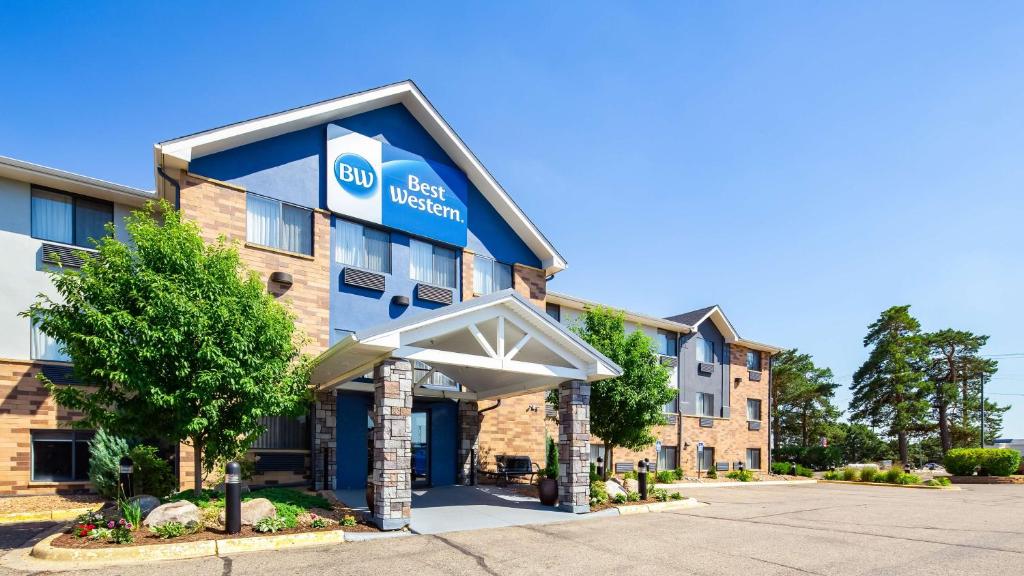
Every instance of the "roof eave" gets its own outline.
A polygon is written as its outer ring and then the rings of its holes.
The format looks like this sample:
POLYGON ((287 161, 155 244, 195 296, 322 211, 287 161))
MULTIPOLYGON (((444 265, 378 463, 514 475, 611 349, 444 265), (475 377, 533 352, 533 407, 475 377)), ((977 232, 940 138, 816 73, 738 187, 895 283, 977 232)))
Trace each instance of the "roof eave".
POLYGON ((155 192, 140 189, 54 168, 0 155, 0 176, 11 179, 104 199, 131 205, 139 205, 156 198, 155 192))

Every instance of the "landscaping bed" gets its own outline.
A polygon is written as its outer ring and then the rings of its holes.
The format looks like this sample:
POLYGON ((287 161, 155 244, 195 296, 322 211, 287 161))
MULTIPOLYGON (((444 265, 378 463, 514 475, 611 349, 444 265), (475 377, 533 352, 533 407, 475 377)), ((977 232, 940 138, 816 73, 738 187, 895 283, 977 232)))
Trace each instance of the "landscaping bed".
POLYGON ((880 470, 874 466, 865 466, 860 468, 849 467, 838 470, 825 472, 822 477, 823 481, 851 483, 878 484, 940 488, 948 487, 951 483, 949 477, 939 476, 926 480, 914 474, 907 473, 895 467, 885 471, 880 470))
POLYGON ((52 547, 78 549, 124 547, 183 543, 203 541, 342 530, 348 532, 375 532, 379 531, 360 512, 350 509, 336 499, 288 488, 266 488, 243 495, 243 503, 265 499, 273 505, 272 515, 258 521, 253 525, 243 525, 239 534, 228 534, 219 517, 224 509, 224 495, 207 489, 197 498, 191 490, 166 498, 164 503, 189 502, 197 507, 200 513, 201 522, 168 522, 154 528, 142 525, 141 516, 134 515, 126 504, 108 504, 98 511, 80 516, 65 533, 53 540, 52 547))
POLYGON ((1013 475, 1009 476, 952 476, 951 481, 955 484, 1024 484, 1024 475, 1013 475))

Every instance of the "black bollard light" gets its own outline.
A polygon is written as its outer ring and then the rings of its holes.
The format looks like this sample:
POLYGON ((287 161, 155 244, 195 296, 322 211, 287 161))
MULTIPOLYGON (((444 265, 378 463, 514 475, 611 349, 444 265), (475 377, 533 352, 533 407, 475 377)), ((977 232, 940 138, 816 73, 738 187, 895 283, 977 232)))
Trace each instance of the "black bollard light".
POLYGON ((603 479, 604 477, 604 462, 603 457, 598 457, 596 461, 597 464, 596 471, 599 477, 603 479))
POLYGON ((647 469, 647 463, 644 459, 638 462, 638 487, 641 500, 647 500, 648 491, 647 488, 647 478, 648 474, 647 469))
POLYGON ((241 528, 241 471, 239 462, 232 461, 227 463, 226 467, 225 482, 225 521, 228 534, 236 534, 240 532, 241 528))
POLYGON ((129 499, 134 497, 134 492, 132 480, 134 464, 132 459, 126 455, 122 457, 119 462, 119 479, 120 491, 124 499, 129 499))

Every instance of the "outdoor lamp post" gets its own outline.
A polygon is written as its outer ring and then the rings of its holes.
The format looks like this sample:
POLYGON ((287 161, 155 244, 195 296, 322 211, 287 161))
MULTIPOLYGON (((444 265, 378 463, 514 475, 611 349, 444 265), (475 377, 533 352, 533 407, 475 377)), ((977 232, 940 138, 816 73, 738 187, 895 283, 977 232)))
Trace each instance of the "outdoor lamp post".
POLYGON ((226 467, 225 482, 225 522, 228 534, 236 534, 240 532, 241 528, 241 488, 240 484, 241 478, 241 471, 239 462, 232 461, 227 463, 226 467))
POLYGON ((741 461, 737 461, 737 467, 740 472, 743 472, 745 468, 744 463, 741 461))
POLYGON ((596 471, 599 477, 604 478, 604 462, 603 457, 599 456, 596 460, 597 465, 596 467, 596 471))
POLYGON ((132 459, 126 455, 122 457, 119 462, 119 481, 121 494, 126 499, 131 499, 134 495, 132 479, 134 464, 132 459))
POLYGON ((647 500, 647 463, 645 459, 638 462, 638 487, 641 500, 647 500))

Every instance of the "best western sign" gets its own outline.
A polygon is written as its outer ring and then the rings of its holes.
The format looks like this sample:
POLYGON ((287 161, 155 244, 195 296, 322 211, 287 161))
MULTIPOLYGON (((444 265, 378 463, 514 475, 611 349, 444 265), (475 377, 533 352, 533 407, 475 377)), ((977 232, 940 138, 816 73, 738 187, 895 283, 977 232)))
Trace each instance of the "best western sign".
POLYGON ((455 168, 435 162, 336 125, 329 125, 327 136, 327 206, 334 213, 382 225, 461 247, 466 246, 468 212, 467 207, 468 182, 464 174, 455 168))

